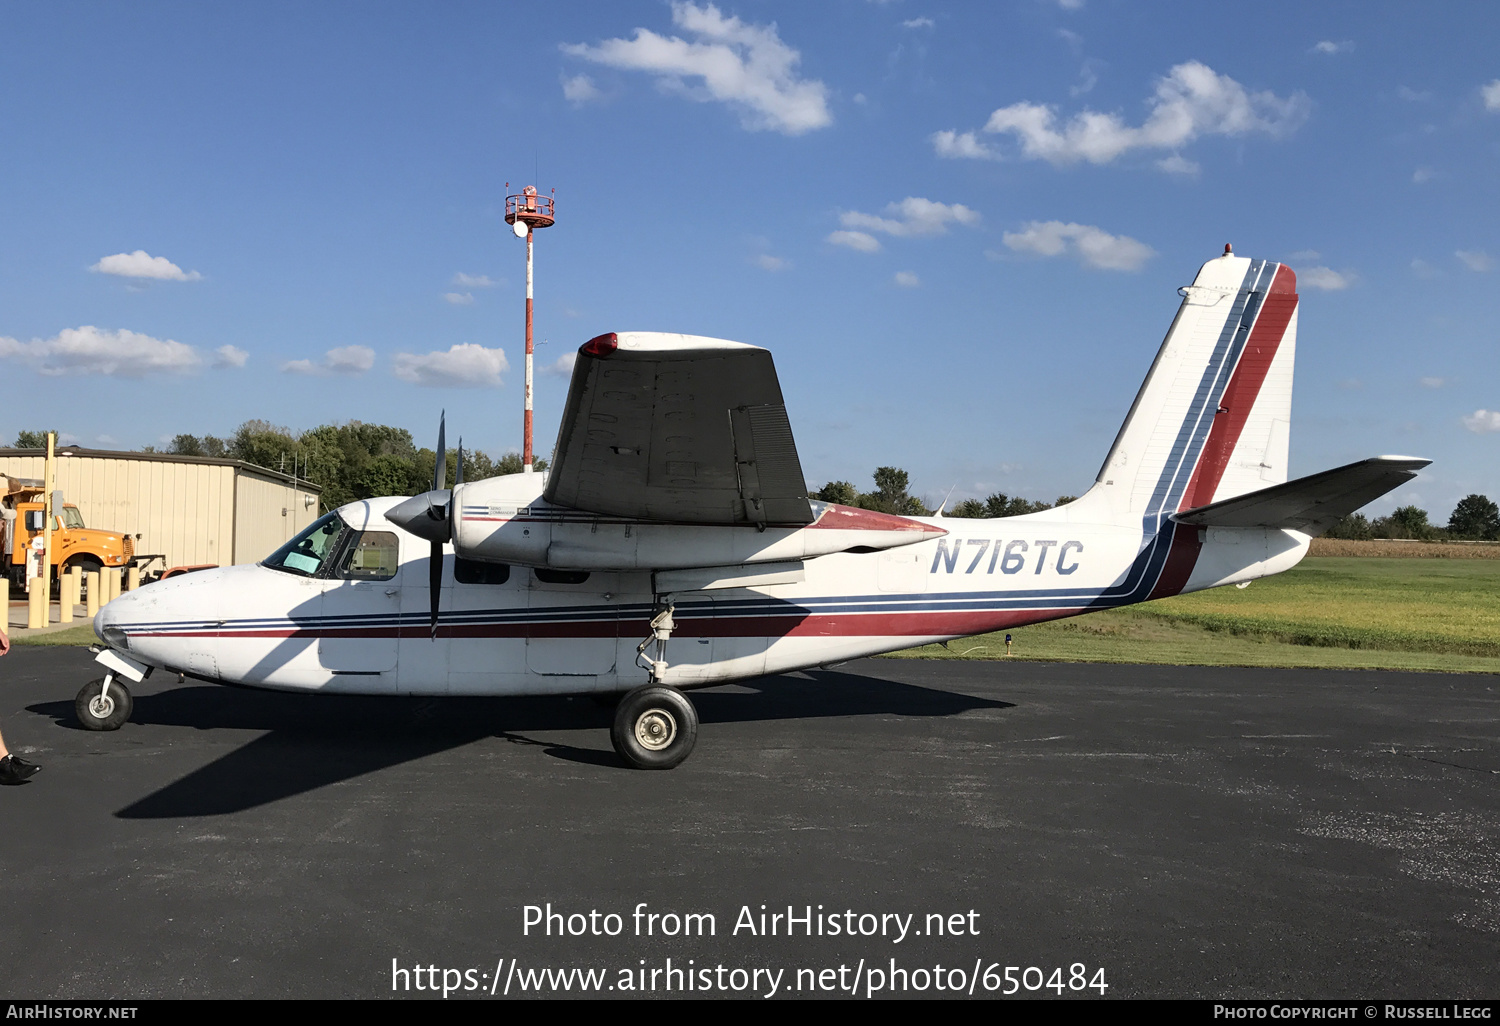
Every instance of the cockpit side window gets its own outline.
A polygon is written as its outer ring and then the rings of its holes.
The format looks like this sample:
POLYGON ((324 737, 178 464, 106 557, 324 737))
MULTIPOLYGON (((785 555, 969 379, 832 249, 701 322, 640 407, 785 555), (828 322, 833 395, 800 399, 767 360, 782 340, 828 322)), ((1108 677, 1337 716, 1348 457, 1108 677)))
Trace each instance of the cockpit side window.
POLYGON ((346 580, 371 580, 384 581, 394 578, 399 568, 399 542, 395 533, 383 531, 363 531, 351 542, 346 542, 344 548, 346 554, 340 562, 340 571, 336 576, 346 580))
POLYGON ((263 566, 301 576, 316 577, 331 555, 337 551, 341 536, 350 529, 336 512, 331 512, 318 520, 263 561, 263 566))

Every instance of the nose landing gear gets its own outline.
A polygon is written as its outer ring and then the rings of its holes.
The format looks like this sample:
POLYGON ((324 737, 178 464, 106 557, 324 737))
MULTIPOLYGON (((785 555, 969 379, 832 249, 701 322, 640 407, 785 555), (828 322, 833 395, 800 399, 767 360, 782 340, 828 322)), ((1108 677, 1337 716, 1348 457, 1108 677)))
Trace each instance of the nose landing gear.
POLYGON ((84 686, 75 699, 75 714, 85 729, 96 731, 107 731, 116 730, 128 720, 133 709, 133 699, 128 689, 114 677, 113 673, 108 673, 103 677, 95 680, 84 686))

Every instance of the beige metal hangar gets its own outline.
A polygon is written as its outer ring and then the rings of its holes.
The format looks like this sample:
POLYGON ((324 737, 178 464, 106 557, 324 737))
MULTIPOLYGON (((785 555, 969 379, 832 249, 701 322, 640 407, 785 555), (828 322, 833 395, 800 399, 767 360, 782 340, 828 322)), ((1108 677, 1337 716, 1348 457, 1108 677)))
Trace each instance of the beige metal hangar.
MULTIPOLYGON (((260 561, 320 515, 321 486, 274 471, 235 460, 58 446, 56 485, 65 503, 76 506, 86 526, 124 534, 132 538, 136 555, 163 554, 166 567, 213 564, 225 565, 260 561)), ((0 474, 21 478, 42 479, 44 472, 44 450, 0 448, 0 474)), ((148 569, 157 572, 165 568, 159 563, 148 569)))

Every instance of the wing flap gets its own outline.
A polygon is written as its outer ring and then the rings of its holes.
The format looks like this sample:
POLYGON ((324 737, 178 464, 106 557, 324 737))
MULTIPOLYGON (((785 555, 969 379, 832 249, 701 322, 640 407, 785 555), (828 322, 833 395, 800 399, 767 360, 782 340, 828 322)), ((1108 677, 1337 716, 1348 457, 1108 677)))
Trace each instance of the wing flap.
POLYGON ((1383 455, 1178 513, 1172 519, 1182 523, 1214 527, 1268 528, 1293 529, 1314 536, 1320 535, 1337 521, 1416 476, 1417 471, 1430 464, 1430 459, 1383 455))

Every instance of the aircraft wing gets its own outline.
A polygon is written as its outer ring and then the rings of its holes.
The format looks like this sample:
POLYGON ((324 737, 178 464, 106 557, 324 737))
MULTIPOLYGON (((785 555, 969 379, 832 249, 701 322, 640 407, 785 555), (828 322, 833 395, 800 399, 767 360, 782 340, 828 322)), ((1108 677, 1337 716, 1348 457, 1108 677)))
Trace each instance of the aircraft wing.
POLYGON ((814 519, 771 354, 760 347, 696 336, 638 332, 603 335, 585 344, 579 351, 544 496, 548 502, 604 515, 695 524, 801 526, 814 519))
POLYGON ((1431 463, 1428 459, 1383 455, 1178 513, 1172 518, 1178 522, 1213 527, 1259 527, 1293 529, 1314 536, 1320 535, 1338 520, 1414 477, 1417 471, 1431 463))

